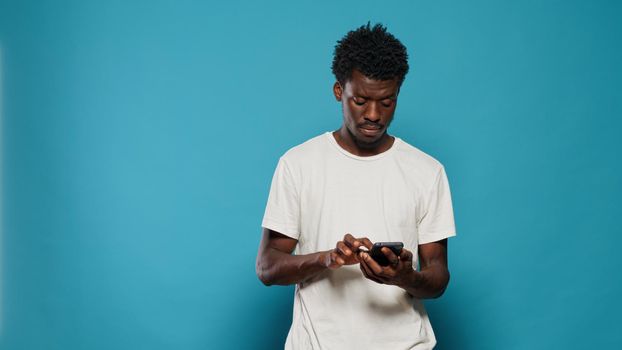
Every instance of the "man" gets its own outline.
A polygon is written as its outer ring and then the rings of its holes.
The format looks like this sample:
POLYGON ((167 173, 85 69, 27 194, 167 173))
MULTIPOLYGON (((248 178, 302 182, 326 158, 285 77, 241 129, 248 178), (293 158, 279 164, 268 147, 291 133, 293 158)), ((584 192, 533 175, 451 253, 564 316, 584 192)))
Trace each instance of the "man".
POLYGON ((420 299, 438 297, 444 292, 449 280, 447 261, 447 238, 455 235, 452 206, 447 178, 442 165, 435 159, 387 132, 396 108, 400 87, 408 70, 406 48, 380 24, 372 27, 368 24, 346 34, 335 48, 332 70, 337 80, 333 87, 334 96, 342 105, 343 123, 339 130, 325 133, 289 150, 280 159, 273 178, 263 222, 263 234, 257 258, 257 273, 263 284, 296 285, 292 323, 285 345, 285 349, 432 349, 436 342, 428 317, 420 299), (381 266, 368 254, 373 242, 402 241, 405 247, 398 256, 386 247, 382 251, 390 262, 390 266, 381 266))

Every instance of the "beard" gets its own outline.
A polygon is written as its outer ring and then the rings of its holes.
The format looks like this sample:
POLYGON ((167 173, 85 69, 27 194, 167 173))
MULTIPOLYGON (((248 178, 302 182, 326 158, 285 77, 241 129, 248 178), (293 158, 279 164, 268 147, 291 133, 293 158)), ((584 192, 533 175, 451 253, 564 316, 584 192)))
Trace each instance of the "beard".
MULTIPOLYGON (((387 134, 388 124, 381 135, 380 133, 378 138, 374 140, 365 139, 365 138, 357 136, 350 128, 349 126, 346 126, 346 129, 351 138, 357 146, 362 149, 374 149, 378 147, 383 143, 386 138, 387 134)), ((359 127, 359 124, 354 127, 359 127)))

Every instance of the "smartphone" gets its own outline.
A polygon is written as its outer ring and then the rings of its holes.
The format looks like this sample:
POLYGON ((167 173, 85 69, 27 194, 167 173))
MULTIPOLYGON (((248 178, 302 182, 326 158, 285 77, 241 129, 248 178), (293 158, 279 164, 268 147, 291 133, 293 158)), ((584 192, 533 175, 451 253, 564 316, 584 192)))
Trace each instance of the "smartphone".
POLYGON ((386 266, 390 265, 390 261, 386 258, 385 254, 380 249, 384 247, 390 248, 392 252, 398 256, 400 255, 403 247, 403 242, 378 242, 373 245, 369 255, 381 266, 386 266))

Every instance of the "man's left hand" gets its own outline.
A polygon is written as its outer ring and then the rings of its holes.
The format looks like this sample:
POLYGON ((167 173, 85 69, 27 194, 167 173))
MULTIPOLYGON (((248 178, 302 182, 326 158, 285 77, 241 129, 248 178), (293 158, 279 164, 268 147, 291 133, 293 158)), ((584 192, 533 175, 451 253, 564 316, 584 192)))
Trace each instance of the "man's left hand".
POLYGON ((419 272, 413 269, 413 254, 406 249, 402 249, 401 254, 398 256, 392 252, 392 250, 384 246, 381 250, 385 255, 390 263, 388 266, 381 266, 366 252, 359 252, 360 267, 366 278, 381 284, 395 285, 401 287, 412 286, 419 278, 419 272))

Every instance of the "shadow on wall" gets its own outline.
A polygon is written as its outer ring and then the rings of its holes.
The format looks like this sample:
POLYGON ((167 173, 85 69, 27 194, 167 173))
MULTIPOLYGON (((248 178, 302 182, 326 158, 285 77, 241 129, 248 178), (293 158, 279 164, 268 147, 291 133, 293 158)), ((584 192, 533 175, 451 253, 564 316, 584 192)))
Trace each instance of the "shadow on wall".
POLYGON ((248 344, 253 344, 253 349, 261 349, 270 350, 283 348, 292 320, 292 313, 294 294, 294 286, 277 286, 265 287, 258 281, 255 289, 253 288, 252 296, 246 304, 245 312, 247 316, 243 326, 239 324, 232 328, 242 331, 238 334, 233 336, 238 338, 236 341, 241 347, 232 346, 231 348, 243 348, 248 346, 248 344))
POLYGON ((424 303, 429 317, 437 340, 437 344, 434 350, 467 349, 469 344, 466 334, 464 334, 465 324, 462 323, 463 319, 460 315, 459 305, 453 304, 448 302, 441 297, 441 299, 435 300, 429 300, 424 303))

